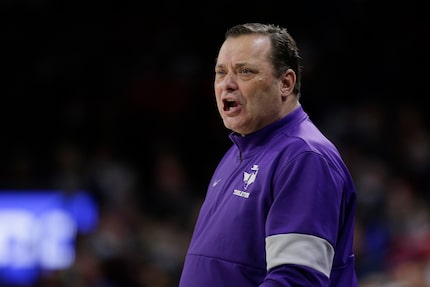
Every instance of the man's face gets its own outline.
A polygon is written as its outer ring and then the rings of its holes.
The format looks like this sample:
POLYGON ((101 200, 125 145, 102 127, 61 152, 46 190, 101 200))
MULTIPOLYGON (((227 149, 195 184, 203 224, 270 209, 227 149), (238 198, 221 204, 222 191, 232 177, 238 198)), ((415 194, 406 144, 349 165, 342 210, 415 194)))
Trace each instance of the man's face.
POLYGON ((214 84, 215 93, 218 110, 226 127, 240 134, 244 135, 252 133, 266 126, 282 117, 282 83, 281 79, 274 76, 274 69, 269 59, 271 45, 270 40, 267 36, 257 35, 247 35, 234 38, 228 38, 221 47, 219 52, 215 69, 216 74, 214 84))

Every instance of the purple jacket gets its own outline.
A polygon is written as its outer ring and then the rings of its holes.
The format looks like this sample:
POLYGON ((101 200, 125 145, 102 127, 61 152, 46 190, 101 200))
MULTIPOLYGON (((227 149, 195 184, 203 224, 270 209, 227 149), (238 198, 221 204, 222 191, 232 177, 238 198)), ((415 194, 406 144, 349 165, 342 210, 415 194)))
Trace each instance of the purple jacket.
POLYGON ((284 118, 250 135, 243 137, 234 133, 230 135, 233 145, 224 156, 214 173, 208 188, 205 200, 201 208, 183 267, 179 287, 270 287, 307 286, 354 287, 358 286, 355 273, 353 247, 354 216, 356 205, 356 194, 352 178, 336 148, 315 126, 300 106, 284 118))

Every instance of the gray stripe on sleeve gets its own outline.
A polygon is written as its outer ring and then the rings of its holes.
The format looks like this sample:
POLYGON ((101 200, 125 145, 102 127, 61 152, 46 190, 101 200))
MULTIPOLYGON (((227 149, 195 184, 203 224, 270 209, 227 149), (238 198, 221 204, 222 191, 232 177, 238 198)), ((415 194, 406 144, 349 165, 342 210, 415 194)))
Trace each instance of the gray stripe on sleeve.
POLYGON ((334 256, 334 248, 329 242, 324 239, 315 236, 304 234, 279 234, 266 237, 266 252, 267 270, 280 265, 287 264, 296 264, 306 266, 314 269, 324 274, 329 277, 334 256))

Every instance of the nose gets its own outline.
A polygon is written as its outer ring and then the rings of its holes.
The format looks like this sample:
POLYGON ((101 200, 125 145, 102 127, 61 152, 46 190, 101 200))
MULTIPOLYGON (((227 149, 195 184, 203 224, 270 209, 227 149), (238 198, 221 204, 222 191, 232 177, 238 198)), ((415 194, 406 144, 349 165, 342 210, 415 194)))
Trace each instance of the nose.
POLYGON ((238 88, 237 80, 237 76, 233 73, 228 73, 222 80, 221 84, 223 88, 223 89, 228 90, 234 90, 238 88))

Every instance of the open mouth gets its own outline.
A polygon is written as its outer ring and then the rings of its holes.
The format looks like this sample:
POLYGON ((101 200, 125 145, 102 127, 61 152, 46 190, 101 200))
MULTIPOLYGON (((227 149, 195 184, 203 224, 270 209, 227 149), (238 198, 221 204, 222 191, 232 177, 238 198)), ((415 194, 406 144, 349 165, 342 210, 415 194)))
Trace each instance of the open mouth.
POLYGON ((223 100, 224 107, 223 108, 224 111, 229 111, 231 108, 236 107, 238 106, 237 102, 231 99, 225 99, 227 100, 223 100))

